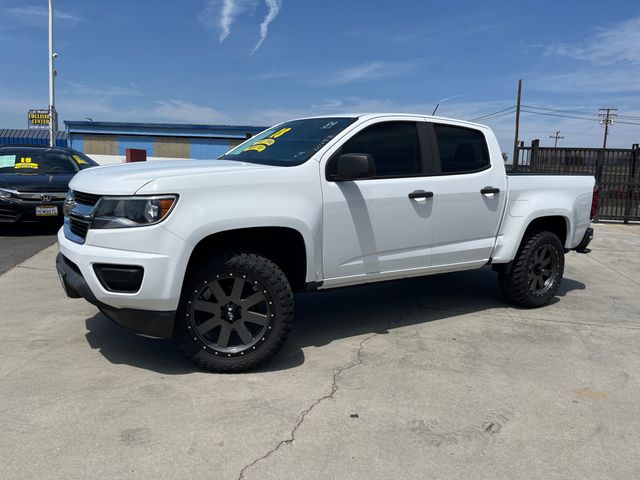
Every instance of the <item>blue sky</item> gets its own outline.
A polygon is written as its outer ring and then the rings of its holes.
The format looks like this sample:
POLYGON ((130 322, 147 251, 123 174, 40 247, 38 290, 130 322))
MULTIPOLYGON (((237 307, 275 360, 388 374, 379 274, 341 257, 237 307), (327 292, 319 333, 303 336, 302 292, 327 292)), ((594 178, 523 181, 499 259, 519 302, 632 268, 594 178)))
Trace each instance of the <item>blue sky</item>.
MULTIPOLYGON (((610 146, 628 147, 640 139, 640 114, 640 5, 637 0, 600 2, 537 1, 462 1, 436 2, 400 0, 385 2, 353 0, 259 0, 107 1, 56 0, 56 49, 59 53, 56 103, 62 119, 164 122, 270 124, 293 117, 337 112, 404 111, 429 114, 439 102, 438 115, 472 119, 515 105, 517 79, 524 79, 524 105, 595 115, 600 107, 616 106, 620 115, 628 116, 611 129, 610 146)), ((0 72, 0 127, 25 128, 27 109, 47 106, 47 0, 0 0, 0 72)), ((560 145, 601 145, 603 129, 592 116, 590 120, 524 113, 521 140, 541 139, 543 145, 553 141, 547 138, 558 129, 565 138, 560 145)), ((485 121, 495 129, 504 151, 512 151, 513 113, 485 121)))

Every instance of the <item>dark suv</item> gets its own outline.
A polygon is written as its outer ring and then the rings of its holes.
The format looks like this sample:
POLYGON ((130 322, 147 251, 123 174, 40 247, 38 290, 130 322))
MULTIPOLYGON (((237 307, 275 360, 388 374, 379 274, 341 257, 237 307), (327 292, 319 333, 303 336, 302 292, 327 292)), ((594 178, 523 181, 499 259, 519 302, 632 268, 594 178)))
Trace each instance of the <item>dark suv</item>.
POLYGON ((81 170, 99 165, 84 154, 71 149, 59 147, 31 146, 0 146, 0 222, 45 221, 62 221, 63 217, 62 206, 67 193, 70 179, 81 170))

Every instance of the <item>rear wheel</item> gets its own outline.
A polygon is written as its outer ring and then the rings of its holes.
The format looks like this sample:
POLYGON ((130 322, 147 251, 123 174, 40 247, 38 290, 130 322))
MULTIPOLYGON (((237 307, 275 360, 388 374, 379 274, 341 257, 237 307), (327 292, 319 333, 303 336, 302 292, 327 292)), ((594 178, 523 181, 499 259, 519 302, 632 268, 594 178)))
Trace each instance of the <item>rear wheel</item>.
POLYGON ((509 302, 515 305, 527 308, 536 308, 546 305, 555 295, 562 280, 564 269, 564 249, 560 240, 553 232, 543 231, 531 235, 524 241, 511 265, 503 269, 499 274, 499 282, 502 292, 509 302))
POLYGON ((190 273, 186 281, 176 319, 175 335, 178 345, 187 357, 205 369, 220 372, 238 372, 254 369, 277 352, 285 341, 293 319, 293 296, 287 279, 279 267, 266 258, 247 252, 230 252, 218 256, 190 273))

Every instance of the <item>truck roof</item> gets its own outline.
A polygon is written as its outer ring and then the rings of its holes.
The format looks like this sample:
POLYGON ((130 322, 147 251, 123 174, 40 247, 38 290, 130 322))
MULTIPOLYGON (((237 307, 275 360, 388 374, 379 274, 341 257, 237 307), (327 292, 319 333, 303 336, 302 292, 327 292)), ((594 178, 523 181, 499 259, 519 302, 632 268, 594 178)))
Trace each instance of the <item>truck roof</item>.
POLYGON ((341 113, 322 115, 303 117, 295 119, 298 120, 309 118, 358 118, 362 120, 366 120, 380 117, 397 116, 407 116, 434 121, 443 121, 447 123, 463 124, 468 126, 472 126, 478 128, 489 128, 485 125, 465 120, 421 114, 417 114, 402 112, 363 112, 359 113, 341 113))

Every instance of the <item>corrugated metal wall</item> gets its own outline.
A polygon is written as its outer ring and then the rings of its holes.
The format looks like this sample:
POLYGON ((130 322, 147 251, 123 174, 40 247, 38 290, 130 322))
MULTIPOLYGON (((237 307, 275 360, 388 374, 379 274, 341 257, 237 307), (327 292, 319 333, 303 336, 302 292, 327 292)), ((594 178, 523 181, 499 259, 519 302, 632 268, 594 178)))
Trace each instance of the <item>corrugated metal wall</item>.
POLYGON ((187 159, 191 158, 190 149, 190 139, 177 137, 156 137, 155 142, 155 156, 163 158, 180 158, 187 159))
POLYGON ((219 158, 228 151, 244 141, 244 139, 214 138, 161 137, 155 136, 131 135, 82 134, 71 134, 70 147, 87 154, 126 156, 126 148, 143 149, 147 151, 147 157, 197 159, 206 160, 219 158))
MULTIPOLYGON (((48 130, 42 129, 0 129, 0 145, 9 145, 13 144, 26 145, 48 145, 49 141, 49 135, 48 130)), ((67 133, 63 131, 58 131, 56 139, 56 145, 60 147, 67 147, 68 143, 68 137, 67 133)))
POLYGON ((191 158, 204 160, 217 158, 223 155, 231 148, 229 139, 193 139, 191 145, 191 158))
POLYGON ((114 135, 90 135, 86 134, 83 136, 84 144, 84 148, 83 153, 89 154, 110 155, 118 155, 118 138, 114 135))

